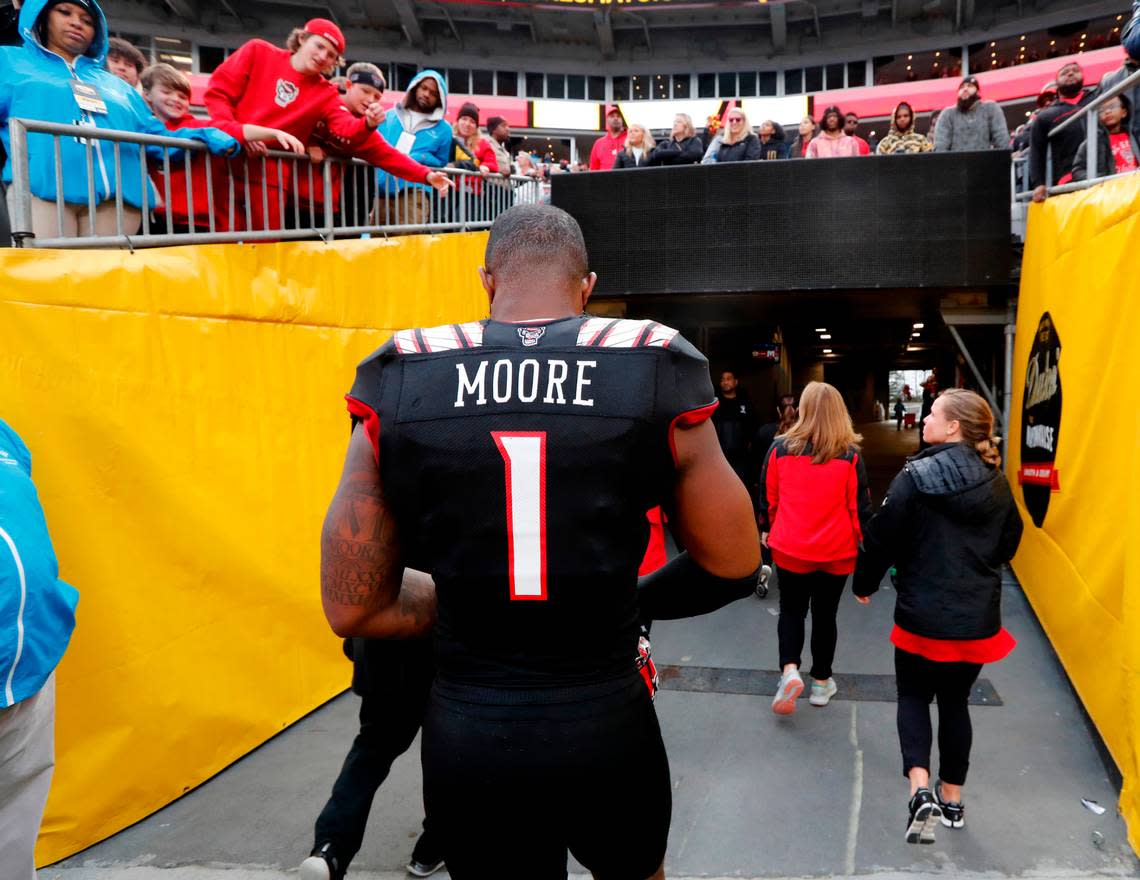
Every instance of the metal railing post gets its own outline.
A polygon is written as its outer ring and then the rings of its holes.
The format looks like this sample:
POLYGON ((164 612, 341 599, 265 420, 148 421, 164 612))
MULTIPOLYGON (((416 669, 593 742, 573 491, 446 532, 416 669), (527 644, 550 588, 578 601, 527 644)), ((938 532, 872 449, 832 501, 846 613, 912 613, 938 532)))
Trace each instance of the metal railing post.
POLYGON ((1098 115, 1090 112, 1086 114, 1087 118, 1086 161, 1086 179, 1091 181, 1098 177, 1097 146, 1097 140, 1099 124, 1098 115))
POLYGON ((21 120, 14 119, 9 122, 15 216, 11 217, 13 243, 18 247, 23 247, 25 241, 35 238, 32 214, 32 196, 30 190, 30 182, 29 159, 27 145, 27 129, 21 120))
POLYGON ((334 238, 335 220, 333 201, 333 193, 331 164, 327 156, 322 162, 322 182, 324 198, 323 207, 323 218, 324 234, 330 242, 334 238))

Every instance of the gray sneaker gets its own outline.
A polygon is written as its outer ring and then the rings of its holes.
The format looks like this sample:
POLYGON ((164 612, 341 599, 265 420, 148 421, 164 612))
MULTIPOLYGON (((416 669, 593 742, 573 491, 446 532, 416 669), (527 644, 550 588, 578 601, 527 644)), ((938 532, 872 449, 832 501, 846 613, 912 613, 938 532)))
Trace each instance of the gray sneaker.
POLYGON ((805 688, 802 678, 797 670, 792 669, 782 675, 772 703, 773 712, 780 715, 789 715, 795 712, 795 702, 805 688))
POLYGON ((813 681, 811 687, 809 699, 809 703, 813 706, 822 707, 827 705, 832 697, 837 693, 837 685, 833 678, 828 678, 825 682, 821 683, 813 681))

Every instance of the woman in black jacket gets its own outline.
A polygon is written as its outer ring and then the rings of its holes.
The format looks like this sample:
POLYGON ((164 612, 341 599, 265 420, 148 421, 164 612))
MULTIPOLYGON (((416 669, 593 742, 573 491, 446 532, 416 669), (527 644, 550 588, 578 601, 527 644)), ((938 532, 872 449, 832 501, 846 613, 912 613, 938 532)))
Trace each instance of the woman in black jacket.
POLYGON ((1001 623, 1002 566, 1012 558, 1022 535, 1022 522, 1000 464, 990 407, 977 393, 950 388, 937 397, 923 425, 923 437, 931 445, 910 460, 892 482, 882 506, 867 525, 853 588, 860 602, 866 605, 892 563, 897 568, 897 594, 893 632, 898 700, 897 721, 905 775, 910 781, 911 795, 906 837, 908 843, 933 843, 936 822, 956 829, 965 825, 961 789, 966 779, 972 736, 967 699, 984 663, 1002 660, 1017 644, 1001 623), (929 787, 932 734, 929 704, 936 697, 939 705, 939 780, 932 793, 929 787))
POLYGON ((640 124, 631 124, 628 129, 625 145, 617 154, 613 168, 617 169, 643 167, 648 164, 649 155, 657 144, 650 131, 640 124))
POLYGON ((760 141, 752 131, 751 126, 743 110, 736 108, 728 112, 726 130, 717 136, 709 148, 702 162, 719 164, 739 161, 758 160, 762 158, 762 151, 760 141))
POLYGON ((705 151, 701 138, 697 136, 690 116, 686 114, 677 114, 674 121, 670 138, 657 144, 650 154, 647 162, 649 166, 695 164, 701 163, 705 151))

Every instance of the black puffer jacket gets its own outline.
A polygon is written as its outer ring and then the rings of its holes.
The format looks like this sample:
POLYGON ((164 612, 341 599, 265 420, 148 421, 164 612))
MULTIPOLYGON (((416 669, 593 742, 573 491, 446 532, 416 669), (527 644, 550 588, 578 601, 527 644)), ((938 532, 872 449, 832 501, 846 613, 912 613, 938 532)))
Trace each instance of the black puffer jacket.
POLYGON ((873 594, 892 563, 898 568, 895 622, 907 632, 928 638, 952 640, 983 639, 997 634, 1001 627, 1001 566, 1011 559, 1019 544, 1023 526, 1009 487, 1001 471, 986 464, 975 451, 963 443, 935 444, 910 459, 893 481, 881 507, 864 527, 864 544, 853 583, 855 595, 866 596, 873 594))
POLYGON ((671 138, 658 142, 654 150, 650 153, 646 164, 650 166, 669 165, 696 164, 700 163, 706 150, 699 136, 694 136, 677 141, 671 138))

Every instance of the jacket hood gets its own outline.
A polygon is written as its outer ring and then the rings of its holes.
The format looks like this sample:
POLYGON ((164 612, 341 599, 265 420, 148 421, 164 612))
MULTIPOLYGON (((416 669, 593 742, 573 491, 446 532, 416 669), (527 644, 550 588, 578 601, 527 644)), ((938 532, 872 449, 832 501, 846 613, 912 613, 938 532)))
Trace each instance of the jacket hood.
POLYGON ((896 105, 892 111, 889 131, 889 135, 893 135, 897 137, 915 133, 916 120, 913 108, 909 102, 901 101, 896 105), (898 110, 905 102, 911 111, 911 125, 905 132, 898 130, 896 124, 897 114, 898 110))
POLYGON ((442 119, 446 116, 448 93, 446 83, 442 74, 432 69, 425 69, 416 75, 410 82, 401 106, 405 109, 410 109, 410 102, 415 89, 425 78, 432 78, 436 81, 441 100, 440 105, 431 115, 432 120, 442 119))
MULTIPOLYGON (((24 43, 28 48, 52 55, 40 41, 36 33, 36 24, 44 13, 49 0, 29 0, 21 8, 19 18, 19 30, 24 43)), ((98 66, 102 66, 106 57, 108 46, 108 31, 106 19, 102 9, 97 0, 87 0, 93 8, 95 21, 95 34, 91 44, 83 55, 98 66)))
POLYGON ((905 469, 912 479, 918 492, 926 497, 926 501, 953 518, 962 520, 973 519, 983 520, 992 514, 995 509, 1008 503, 1010 490, 1000 470, 985 463, 976 451, 962 443, 945 443, 933 446, 908 459, 905 469))

